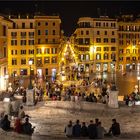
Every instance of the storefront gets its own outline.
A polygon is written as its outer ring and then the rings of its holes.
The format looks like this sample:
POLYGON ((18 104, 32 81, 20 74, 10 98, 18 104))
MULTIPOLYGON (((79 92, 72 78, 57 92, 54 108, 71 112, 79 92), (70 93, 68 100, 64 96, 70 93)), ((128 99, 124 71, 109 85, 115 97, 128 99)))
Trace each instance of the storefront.
POLYGON ((96 65, 96 70, 97 72, 101 71, 101 65, 102 64, 98 63, 96 65))
POLYGON ((108 65, 109 64, 105 63, 103 65, 103 72, 107 72, 108 70, 108 65))
POLYGON ((27 75, 27 69, 20 69, 20 75, 27 75))
POLYGON ((138 63, 137 66, 137 71, 140 71, 140 63, 138 63))
POLYGON ((56 69, 52 69, 52 81, 56 80, 56 69))
POLYGON ((126 71, 130 71, 132 69, 132 65, 128 64, 126 64, 126 71))
POLYGON ((42 70, 43 69, 37 69, 37 73, 38 77, 42 77, 42 73, 43 75, 42 70))
POLYGON ((124 67, 123 64, 119 64, 119 69, 120 71, 124 71, 124 67))
POLYGON ((78 71, 83 72, 84 72, 85 68, 84 64, 80 64, 78 67, 78 71))

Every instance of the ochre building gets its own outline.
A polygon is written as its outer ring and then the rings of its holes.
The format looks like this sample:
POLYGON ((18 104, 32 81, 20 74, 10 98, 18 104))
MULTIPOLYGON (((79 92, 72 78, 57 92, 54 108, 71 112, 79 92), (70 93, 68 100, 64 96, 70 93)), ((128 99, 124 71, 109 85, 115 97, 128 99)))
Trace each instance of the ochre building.
POLYGON ((8 18, 13 21, 13 25, 8 29, 8 71, 10 76, 17 76, 21 75, 23 76, 30 75, 30 71, 29 60, 32 60, 31 70, 31 74, 41 76, 52 75, 53 72, 54 77, 58 71, 58 50, 60 43, 60 27, 61 21, 59 17, 60 16, 40 16, 28 17, 30 16, 22 17, 20 16, 16 17, 12 17, 12 16, 8 18))

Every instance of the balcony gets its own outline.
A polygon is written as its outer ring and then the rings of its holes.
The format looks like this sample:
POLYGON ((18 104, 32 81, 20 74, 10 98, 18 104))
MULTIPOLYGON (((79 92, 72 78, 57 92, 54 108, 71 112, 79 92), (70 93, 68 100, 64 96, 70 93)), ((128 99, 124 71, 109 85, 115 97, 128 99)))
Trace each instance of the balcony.
POLYGON ((7 58, 0 58, 0 64, 3 64, 8 62, 7 58))
POLYGON ((15 35, 11 37, 13 38, 11 39, 16 39, 18 37, 15 35))
POLYGON ((43 67, 43 64, 41 63, 37 63, 36 66, 39 67, 43 67))

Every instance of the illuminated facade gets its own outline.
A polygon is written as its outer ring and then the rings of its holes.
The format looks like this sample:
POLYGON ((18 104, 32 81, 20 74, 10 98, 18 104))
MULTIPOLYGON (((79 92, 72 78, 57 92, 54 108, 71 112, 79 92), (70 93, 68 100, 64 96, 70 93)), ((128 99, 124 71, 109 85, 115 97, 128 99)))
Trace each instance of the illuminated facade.
POLYGON ((60 43, 60 25, 61 21, 59 17, 60 16, 35 16, 31 18, 28 16, 25 18, 18 16, 18 18, 15 18, 11 17, 9 18, 13 21, 13 25, 8 30, 8 67, 9 75, 14 77, 16 73, 17 76, 22 75, 29 75, 30 73, 30 69, 29 62, 30 58, 33 62, 33 64, 31 67, 31 74, 34 75, 38 74, 39 76, 43 76, 50 75, 57 72, 57 67, 58 47, 60 43))
POLYGON ((100 72, 107 71, 111 71, 114 67, 113 60, 116 60, 116 66, 115 68, 117 68, 118 64, 117 65, 118 59, 118 47, 117 36, 118 38, 117 29, 117 20, 115 19, 111 19, 107 17, 93 18, 87 17, 83 17, 78 19, 78 26, 75 31, 72 37, 72 43, 75 49, 75 50, 79 56, 79 63, 85 70, 85 71, 90 69, 90 71, 98 72, 99 70, 100 72))
POLYGON ((133 19, 135 18, 131 15, 124 15, 123 17, 122 15, 118 22, 118 30, 119 48, 119 69, 123 71, 140 70, 140 19, 133 19))
POLYGON ((35 33, 35 38, 36 56, 36 62, 37 74, 42 75, 42 74, 47 75, 51 75, 55 77, 56 76, 56 72, 58 72, 58 57, 61 33, 60 27, 61 21, 59 17, 60 16, 36 16, 35 19, 36 28, 35 33))
POLYGON ((8 74, 7 63, 7 55, 8 57, 7 52, 7 36, 8 28, 12 23, 13 22, 8 19, 4 17, 0 16, 0 90, 5 90, 7 85, 5 85, 6 83, 6 81, 8 77, 6 75, 8 74))
POLYGON ((35 48, 34 43, 35 37, 35 20, 33 19, 29 19, 28 15, 26 18, 20 18, 20 16, 17 17, 19 18, 11 17, 9 18, 13 21, 13 25, 8 29, 8 71, 10 76, 28 75, 30 71, 28 62, 31 58, 33 61, 32 70, 35 71, 36 71, 35 62, 34 64, 35 58, 35 48))

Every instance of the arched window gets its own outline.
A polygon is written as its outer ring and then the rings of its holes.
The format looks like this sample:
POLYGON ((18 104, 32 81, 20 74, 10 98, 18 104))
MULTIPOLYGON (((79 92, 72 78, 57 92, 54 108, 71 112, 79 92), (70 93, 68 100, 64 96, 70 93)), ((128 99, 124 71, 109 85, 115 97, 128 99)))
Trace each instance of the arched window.
POLYGON ((108 60, 108 54, 106 53, 104 53, 104 60, 108 60))
POLYGON ((99 54, 96 54, 96 60, 100 60, 101 58, 101 54, 97 53, 99 54))

